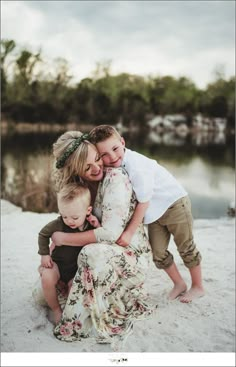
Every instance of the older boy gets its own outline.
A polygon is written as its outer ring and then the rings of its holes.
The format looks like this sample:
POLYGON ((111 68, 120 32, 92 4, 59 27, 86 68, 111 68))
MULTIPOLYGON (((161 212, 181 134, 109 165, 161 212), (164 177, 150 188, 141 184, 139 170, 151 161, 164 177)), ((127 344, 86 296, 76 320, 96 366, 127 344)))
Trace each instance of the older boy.
POLYGON ((128 226, 118 240, 117 243, 124 246, 128 245, 138 225, 144 220, 144 224, 148 224, 149 239, 153 250, 153 260, 158 268, 164 269, 174 284, 173 290, 169 293, 169 299, 173 300, 180 295, 180 301, 187 303, 192 301, 193 299, 204 295, 201 272, 201 256, 194 243, 192 229, 192 223, 191 204, 186 191, 169 172, 155 161, 129 149, 125 148, 125 142, 123 137, 111 126, 107 125, 100 125, 92 130, 90 134, 90 141, 95 144, 102 159, 105 166, 116 167, 123 166, 128 173, 139 203, 128 226), (192 285, 189 291, 173 260, 173 256, 168 250, 171 233, 174 237, 174 240, 185 265, 189 269, 192 281, 192 285))

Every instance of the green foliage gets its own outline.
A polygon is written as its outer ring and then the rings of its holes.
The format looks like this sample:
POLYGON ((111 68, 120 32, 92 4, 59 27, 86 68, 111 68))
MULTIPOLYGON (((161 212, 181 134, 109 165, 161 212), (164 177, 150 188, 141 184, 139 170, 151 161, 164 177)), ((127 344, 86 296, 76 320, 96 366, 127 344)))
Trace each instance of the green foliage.
POLYGON ((154 112, 162 115, 172 113, 186 113, 190 110, 193 114, 197 111, 198 97, 198 91, 196 87, 192 81, 184 77, 180 77, 178 80, 170 76, 166 76, 161 78, 162 77, 155 78, 152 82, 150 86, 150 96, 151 106, 154 112))
POLYGON ((168 75, 163 77, 157 76, 145 78, 141 76, 125 73, 117 75, 111 75, 111 61, 106 61, 102 63, 97 63, 95 70, 91 77, 83 79, 76 86, 70 83, 72 78, 67 61, 62 58, 57 58, 54 62, 53 67, 40 70, 39 66, 45 64, 40 51, 36 53, 26 49, 19 49, 13 40, 1 40, 1 76, 2 112, 7 120, 33 122, 55 122, 63 124, 69 122, 79 122, 95 124, 107 123, 114 124, 121 120, 125 126, 136 125, 144 126, 148 116, 181 113, 187 117, 187 121, 191 124, 193 115, 199 112, 210 117, 227 117, 230 125, 234 126, 235 104, 235 76, 226 81, 221 73, 217 73, 215 81, 207 86, 205 90, 198 89, 192 81, 184 76, 177 78, 168 75), (9 69, 9 58, 14 66, 10 76, 9 69), (46 75, 44 70, 52 70, 46 75))
POLYGON ((12 40, 3 39, 2 41, 1 39, 1 94, 2 110, 4 110, 5 105, 6 107, 7 99, 7 95, 6 97, 7 89, 7 70, 9 65, 7 64, 7 60, 8 56, 14 49, 16 45, 14 41, 12 40))

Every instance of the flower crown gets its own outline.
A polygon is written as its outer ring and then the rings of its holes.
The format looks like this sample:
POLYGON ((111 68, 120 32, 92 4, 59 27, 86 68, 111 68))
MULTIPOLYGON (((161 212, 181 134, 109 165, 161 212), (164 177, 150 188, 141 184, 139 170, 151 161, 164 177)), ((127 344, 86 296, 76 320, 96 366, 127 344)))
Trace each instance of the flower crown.
POLYGON ((62 155, 56 162, 56 168, 58 169, 63 168, 65 163, 68 158, 79 146, 83 141, 88 140, 89 135, 90 134, 87 133, 83 134, 78 138, 75 140, 74 141, 71 145, 62 155))

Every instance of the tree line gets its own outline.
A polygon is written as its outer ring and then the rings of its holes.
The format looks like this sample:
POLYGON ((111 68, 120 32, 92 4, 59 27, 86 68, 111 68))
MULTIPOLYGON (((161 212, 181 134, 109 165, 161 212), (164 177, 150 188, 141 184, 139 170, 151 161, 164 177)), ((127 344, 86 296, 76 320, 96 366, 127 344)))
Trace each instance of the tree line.
POLYGON ((117 75, 111 75, 111 65, 109 61, 97 64, 95 69, 91 76, 86 78, 75 84, 70 83, 72 79, 67 60, 60 58, 54 60, 50 67, 43 58, 41 50, 35 53, 26 48, 20 49, 13 40, 1 39, 1 108, 2 116, 6 121, 38 123, 90 123, 95 125, 103 123, 114 124, 120 121, 126 126, 132 124, 144 126, 149 116, 171 114, 184 114, 190 126, 195 114, 200 113, 205 116, 227 118, 229 128, 234 127, 235 107, 235 75, 226 80, 221 72, 216 73, 215 80, 204 89, 199 89, 188 77, 175 78, 169 75, 163 76, 152 76, 146 77, 125 73, 117 75))

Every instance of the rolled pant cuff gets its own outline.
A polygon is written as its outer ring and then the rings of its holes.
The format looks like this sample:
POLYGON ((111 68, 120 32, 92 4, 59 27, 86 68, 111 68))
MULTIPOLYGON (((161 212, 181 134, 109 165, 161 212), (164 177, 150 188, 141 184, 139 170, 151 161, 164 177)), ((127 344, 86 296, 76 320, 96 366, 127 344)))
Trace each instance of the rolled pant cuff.
POLYGON ((189 263, 184 263, 185 266, 189 269, 190 269, 199 265, 200 265, 201 261, 201 258, 197 259, 199 260, 195 260, 189 263))
POLYGON ((166 260, 162 262, 156 261, 154 259, 154 262, 157 268, 160 269, 166 269, 170 267, 173 263, 174 262, 173 258, 169 258, 171 259, 166 259, 166 260))

